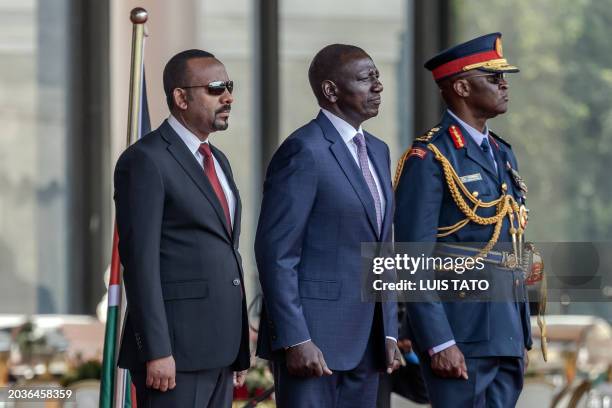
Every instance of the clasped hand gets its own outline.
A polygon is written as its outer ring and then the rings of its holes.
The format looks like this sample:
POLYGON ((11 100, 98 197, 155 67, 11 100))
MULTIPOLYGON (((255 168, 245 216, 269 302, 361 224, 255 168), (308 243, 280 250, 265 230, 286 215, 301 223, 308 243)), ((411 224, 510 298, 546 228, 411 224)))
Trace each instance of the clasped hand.
POLYGON ((332 371, 328 368, 322 353, 318 347, 311 341, 308 341, 291 347, 286 350, 286 361, 288 372, 292 375, 304 377, 320 377, 324 375, 331 375, 332 371))
POLYGON ((460 350, 456 344, 434 354, 431 358, 431 366, 433 373, 443 378, 462 378, 466 380, 468 379, 468 373, 463 353, 460 350))

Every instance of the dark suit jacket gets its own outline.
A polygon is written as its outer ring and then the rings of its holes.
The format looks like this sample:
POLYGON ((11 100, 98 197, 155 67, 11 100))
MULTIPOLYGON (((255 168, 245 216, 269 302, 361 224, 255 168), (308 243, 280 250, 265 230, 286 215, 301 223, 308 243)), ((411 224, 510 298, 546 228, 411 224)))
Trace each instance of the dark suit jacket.
MULTIPOLYGON (((452 225, 464 219, 465 215, 460 211, 450 194, 439 163, 426 145, 432 142, 450 162, 459 176, 478 176, 464 183, 469 190, 480 192, 478 197, 486 203, 500 197, 503 183, 519 204, 524 202, 519 188, 513 180, 507 166, 517 169, 517 162, 509 144, 495 136, 490 139, 498 171, 493 166, 469 134, 450 114, 446 113, 437 129, 428 142, 416 141, 413 146, 427 153, 423 155, 410 155, 405 162, 396 190, 395 237, 396 242, 451 242, 477 243, 482 247, 488 242, 493 233, 494 225, 484 226, 470 223, 455 233, 441 238, 436 237, 438 227, 452 225), (456 125, 464 136, 465 147, 455 146, 448 128, 456 125)), ((486 270, 495 287, 505 291, 496 302, 455 302, 407 303, 405 335, 413 340, 417 349, 424 352, 453 338, 466 357, 509 356, 522 357, 525 349, 531 347, 530 317, 524 280, 521 272, 490 267, 486 270)), ((504 220, 496 250, 511 250, 508 217, 504 220)), ((477 209, 478 214, 484 217, 491 217, 496 213, 495 207, 477 209)))
POLYGON ((223 210, 202 168, 184 143, 166 121, 160 127, 132 145, 119 158, 115 171, 115 198, 120 257, 124 268, 124 279, 127 298, 127 313, 119 357, 119 366, 131 369, 141 369, 146 361, 171 355, 175 358, 177 371, 189 371, 232 366, 237 370, 247 368, 249 364, 248 331, 246 308, 243 292, 241 258, 238 252, 241 207, 238 193, 227 158, 217 149, 211 146, 212 151, 227 177, 236 198, 236 206, 233 235, 227 231, 223 210))
POLYGON ((384 303, 382 307, 375 307, 375 303, 362 301, 362 275, 361 242, 391 241, 393 205, 389 150, 384 142, 366 132, 365 138, 370 158, 379 177, 386 203, 382 232, 378 237, 374 202, 360 169, 340 135, 322 112, 317 118, 294 132, 277 150, 268 168, 255 246, 256 258, 265 301, 265 309, 261 319, 258 347, 259 356, 270 359, 283 356, 282 350, 310 338, 321 350, 330 370, 350 370, 357 366, 363 356, 373 327, 376 344, 377 360, 384 364, 384 336, 397 337, 396 303, 384 303))

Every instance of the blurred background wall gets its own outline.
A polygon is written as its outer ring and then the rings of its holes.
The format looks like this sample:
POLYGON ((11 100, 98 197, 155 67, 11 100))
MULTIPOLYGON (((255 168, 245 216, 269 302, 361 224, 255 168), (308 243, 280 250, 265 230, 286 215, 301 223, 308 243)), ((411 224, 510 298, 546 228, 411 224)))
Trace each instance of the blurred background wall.
MULTIPOLYGON (((607 50, 612 27, 611 1, 529 0, 427 0, 345 0, 304 2, 296 0, 183 0, 170 2, 161 0, 0 0, 0 279, 0 313, 93 313, 105 290, 102 276, 108 266, 113 222, 112 176, 115 160, 125 146, 131 31, 128 11, 140 5, 149 11, 145 57, 151 124, 156 128, 167 116, 161 83, 162 68, 173 54, 187 48, 201 48, 212 52, 224 62, 231 78, 236 82, 234 107, 228 131, 212 134, 212 141, 228 154, 240 189, 244 210, 241 247, 247 273, 249 299, 259 291, 252 249, 259 206, 263 172, 271 153, 290 132, 315 116, 318 110, 307 81, 307 69, 313 55, 326 44, 337 42, 356 44, 369 52, 381 72, 383 103, 379 116, 363 126, 386 141, 392 150, 392 167, 413 138, 435 126, 443 108, 437 90, 422 62, 448 45, 497 30, 504 33, 504 54, 523 71, 510 79, 511 101, 509 113, 490 122, 490 126, 513 145, 529 188, 530 239, 545 241, 610 241, 612 237, 612 186, 608 164, 612 156, 612 56, 607 50)), ((606 302, 592 305, 552 304, 552 311, 594 313, 611 320, 612 311, 606 302)))

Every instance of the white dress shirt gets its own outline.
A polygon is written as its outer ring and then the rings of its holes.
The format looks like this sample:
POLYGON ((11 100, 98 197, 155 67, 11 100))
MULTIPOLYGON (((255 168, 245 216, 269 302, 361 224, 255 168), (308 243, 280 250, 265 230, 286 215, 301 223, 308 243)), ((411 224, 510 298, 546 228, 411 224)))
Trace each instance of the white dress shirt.
MULTIPOLYGON (((338 132, 347 146, 357 165, 359 166, 358 153, 358 148, 353 139, 356 134, 359 133, 365 136, 361 125, 358 130, 342 119, 325 109, 321 108, 321 110, 330 121, 334 127, 338 132)), ((374 179, 380 200, 381 204, 382 220, 384 223, 384 218, 386 205, 386 201, 383 192, 379 178, 371 160, 368 154, 368 167, 374 179)))
MULTIPOLYGON (((204 171, 203 156, 199 151, 200 143, 208 143, 208 139, 203 142, 194 134, 184 126, 172 115, 170 115, 167 120, 169 124, 185 144, 194 157, 194 158, 204 171)), ((236 204, 236 199, 231 189, 227 178, 222 168, 213 154, 214 167, 218 178, 227 201, 230 214, 231 228, 233 230, 234 220, 234 216, 236 204)))

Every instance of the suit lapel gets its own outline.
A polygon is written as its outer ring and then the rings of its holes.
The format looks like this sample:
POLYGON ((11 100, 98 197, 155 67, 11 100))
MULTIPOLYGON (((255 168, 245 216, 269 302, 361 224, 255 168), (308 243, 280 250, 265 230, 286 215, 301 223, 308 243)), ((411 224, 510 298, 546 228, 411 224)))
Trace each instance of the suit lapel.
POLYGON ((211 150, 215 158, 216 158, 222 169, 231 189, 235 199, 235 206, 233 228, 232 239, 234 243, 236 243, 240 234, 241 218, 241 201, 238 189, 234 181, 230 166, 224 155, 214 146, 210 143, 211 150))
POLYGON ((378 228, 376 219, 375 206, 374 201, 369 190, 359 167, 352 156, 346 144, 338 132, 324 114, 320 112, 316 119, 316 121, 322 129, 325 137, 333 144, 329 147, 331 151, 359 198, 366 212, 368 219, 373 230, 377 234, 378 228))
POLYGON ((215 211, 225 231, 225 237, 230 241, 229 233, 227 231, 225 217, 223 210, 215 193, 203 170, 199 165, 192 154, 186 146, 168 123, 164 122, 161 128, 163 138, 170 144, 167 148, 170 153, 188 175, 190 178, 211 204, 215 211))

